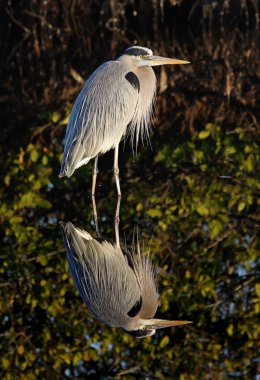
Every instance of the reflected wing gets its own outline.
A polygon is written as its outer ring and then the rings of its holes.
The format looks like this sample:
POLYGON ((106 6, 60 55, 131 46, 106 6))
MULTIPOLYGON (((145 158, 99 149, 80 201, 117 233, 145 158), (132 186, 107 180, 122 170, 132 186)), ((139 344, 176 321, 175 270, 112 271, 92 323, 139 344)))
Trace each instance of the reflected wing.
POLYGON ((87 232, 74 227, 72 223, 67 223, 66 225, 62 225, 63 237, 68 259, 70 270, 75 284, 82 298, 89 308, 98 319, 112 326, 122 327, 127 325, 131 319, 127 314, 130 309, 140 300, 140 289, 133 270, 129 267, 120 249, 115 247, 106 241, 100 243, 91 237, 87 232))
POLYGON ((110 61, 100 66, 91 76, 81 91, 74 105, 67 128, 66 135, 66 141, 60 175, 71 176, 76 168, 86 163, 98 154, 103 153, 115 147, 120 141, 126 132, 127 125, 130 123, 134 116, 138 101, 138 90, 125 78, 129 70, 122 62, 116 61, 110 61))

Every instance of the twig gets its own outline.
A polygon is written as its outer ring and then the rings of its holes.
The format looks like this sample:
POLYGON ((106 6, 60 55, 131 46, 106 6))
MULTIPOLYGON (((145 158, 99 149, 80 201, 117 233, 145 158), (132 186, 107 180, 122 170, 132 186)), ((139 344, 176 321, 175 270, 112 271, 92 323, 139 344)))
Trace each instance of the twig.
POLYGON ((6 6, 5 10, 7 14, 14 23, 19 26, 22 30, 26 32, 26 34, 30 34, 31 32, 31 30, 26 27, 22 24, 15 18, 11 12, 10 13, 8 9, 6 6))
POLYGON ((127 369, 121 371, 116 374, 116 377, 119 377, 127 374, 131 372, 133 372, 139 369, 141 367, 137 365, 138 366, 131 367, 127 369))

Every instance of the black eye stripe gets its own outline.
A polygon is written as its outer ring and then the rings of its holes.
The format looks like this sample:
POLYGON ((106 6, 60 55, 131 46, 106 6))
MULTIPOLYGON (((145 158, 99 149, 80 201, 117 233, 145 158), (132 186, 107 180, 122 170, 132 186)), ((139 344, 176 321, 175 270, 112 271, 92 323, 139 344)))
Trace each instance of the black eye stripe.
POLYGON ((149 55, 149 52, 147 50, 140 48, 130 48, 126 49, 123 53, 124 54, 137 56, 144 55, 149 55))

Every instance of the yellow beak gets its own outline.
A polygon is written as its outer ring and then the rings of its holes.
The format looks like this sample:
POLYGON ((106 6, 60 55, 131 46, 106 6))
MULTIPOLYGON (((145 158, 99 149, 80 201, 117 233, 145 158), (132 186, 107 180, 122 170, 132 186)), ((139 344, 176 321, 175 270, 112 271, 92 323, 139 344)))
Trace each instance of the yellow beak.
POLYGON ((157 56, 149 56, 144 59, 147 61, 148 61, 148 65, 151 66, 156 66, 168 64, 173 65, 188 64, 191 62, 182 60, 170 58, 157 56))
POLYGON ((156 319, 152 319, 150 320, 151 324, 147 325, 149 328, 158 329, 169 327, 184 325, 193 323, 191 322, 193 321, 182 321, 178 320, 172 321, 156 319))

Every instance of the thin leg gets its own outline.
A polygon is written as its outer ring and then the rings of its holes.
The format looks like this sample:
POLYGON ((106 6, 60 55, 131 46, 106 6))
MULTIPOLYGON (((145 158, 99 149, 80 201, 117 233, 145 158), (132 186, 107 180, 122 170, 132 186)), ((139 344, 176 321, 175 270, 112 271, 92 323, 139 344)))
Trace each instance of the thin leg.
POLYGON ((92 195, 92 201, 93 215, 94 223, 97 236, 100 237, 99 229, 98 224, 98 219, 96 203, 95 199, 95 195, 92 195))
POLYGON ((118 144, 115 148, 114 155, 114 175, 116 183, 117 191, 118 196, 121 196, 120 182, 119 175, 118 158, 118 153, 119 147, 118 144))
POLYGON ((119 249, 120 247, 119 231, 120 213, 121 196, 121 194, 118 197, 116 209, 115 218, 115 239, 116 245, 119 249))
POLYGON ((92 196, 95 195, 96 182, 98 171, 99 173, 98 168, 98 155, 95 157, 93 169, 92 182, 92 196))

